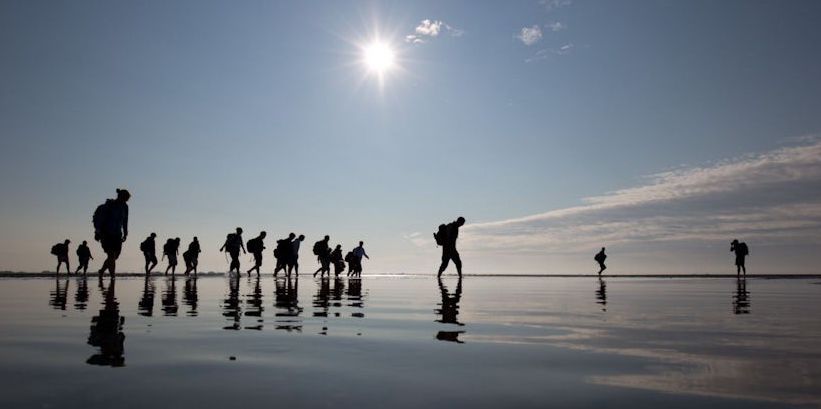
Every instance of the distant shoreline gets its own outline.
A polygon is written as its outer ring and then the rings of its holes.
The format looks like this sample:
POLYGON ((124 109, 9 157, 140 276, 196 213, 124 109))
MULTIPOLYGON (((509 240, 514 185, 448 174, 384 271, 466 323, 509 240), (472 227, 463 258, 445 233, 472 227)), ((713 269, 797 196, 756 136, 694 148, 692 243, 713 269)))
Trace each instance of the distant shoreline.
MULTIPOLYGON (((602 275, 601 278, 666 278, 670 279, 685 278, 737 278, 735 274, 618 274, 614 275, 602 275)), ((464 277, 531 278, 598 278, 597 274, 464 274, 464 277)), ((821 279, 821 274, 748 274, 745 278, 766 279, 821 279)), ((0 271, 0 278, 56 278, 56 274, 52 272, 22 272, 0 271)), ((381 274, 364 274, 363 277, 381 278, 388 277, 435 277, 435 274, 387 273, 381 274)), ((222 277, 228 274, 220 272, 203 272, 198 274, 198 277, 222 277)), ((125 272, 116 274, 117 277, 145 277, 144 273, 125 272)), ((60 273, 59 277, 78 277, 77 274, 60 273)), ((454 278, 456 274, 445 274, 442 278, 454 278)), ((166 277, 165 275, 154 273, 150 277, 166 277)), ((98 274, 89 272, 86 276, 94 278, 98 274)), ((176 277, 182 278, 189 277, 178 273, 176 277)), ((262 274, 262 277, 271 277, 270 273, 262 274)), ((311 274, 304 274, 300 277, 311 277, 311 274)), ((242 277, 248 277, 244 273, 242 277)), ((347 278, 343 274, 342 278, 347 278)), ((107 273, 104 277, 108 277, 107 273)))

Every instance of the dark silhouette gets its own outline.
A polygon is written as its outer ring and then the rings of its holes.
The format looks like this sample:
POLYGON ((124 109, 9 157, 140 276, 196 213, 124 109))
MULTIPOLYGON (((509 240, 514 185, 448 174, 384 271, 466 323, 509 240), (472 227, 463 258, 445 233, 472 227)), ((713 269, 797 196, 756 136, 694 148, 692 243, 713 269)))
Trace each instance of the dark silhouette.
POLYGON ((95 231, 94 239, 99 241, 107 257, 98 273, 102 275, 107 269, 112 277, 116 271, 116 262, 122 250, 122 243, 126 241, 128 234, 128 207, 127 203, 131 196, 127 190, 123 189, 117 189, 117 199, 107 199, 105 203, 97 207, 93 215, 93 223, 95 231))
POLYGON ((196 276, 198 272, 198 258, 201 251, 200 245, 197 237, 195 236, 192 241, 189 245, 187 250, 183 254, 184 262, 186 266, 185 275, 189 275, 192 270, 196 276))
POLYGON ((286 259, 287 269, 287 275, 290 276, 292 271, 298 276, 298 270, 299 266, 298 261, 300 245, 305 239, 305 235, 299 235, 296 240, 293 240, 290 244, 290 253, 286 259))
POLYGON ((438 273, 440 277, 447 267, 450 260, 453 260, 455 266, 456 266, 458 275, 462 277, 462 264, 459 253, 456 248, 456 242, 458 238, 459 228, 465 224, 465 219, 461 216, 457 220, 446 225, 444 224, 439 226, 437 233, 434 233, 436 244, 442 246, 442 261, 438 273))
POLYGON ((189 316, 197 316, 198 299, 197 278, 196 273, 193 277, 186 279, 183 296, 184 302, 189 308, 189 309, 186 315, 189 316))
POLYGON ((733 297, 733 306, 734 314, 738 315, 743 314, 750 314, 750 304, 749 293, 746 288, 746 278, 738 278, 737 281, 736 291, 733 297))
POLYGON ((596 303, 602 306, 602 311, 606 311, 607 300, 606 287, 606 283, 603 279, 599 278, 599 287, 596 291, 596 303))
POLYGON ((288 278, 275 280, 275 301, 274 305, 277 310, 275 314, 277 324, 275 329, 290 332, 301 332, 302 328, 301 321, 299 317, 303 310, 298 303, 298 278, 292 281, 290 276, 288 278))
POLYGON ((330 237, 326 235, 323 240, 318 241, 314 244, 313 249, 313 254, 317 256, 317 259, 320 264, 320 268, 315 271, 314 278, 319 272, 323 277, 327 271, 329 277, 330 275, 330 256, 331 250, 329 244, 330 237))
POLYGON ((87 279, 85 276, 82 276, 77 279, 77 289, 75 295, 75 304, 74 306, 76 310, 85 310, 86 308, 89 297, 89 293, 87 279))
POLYGON ((68 279, 62 280, 56 277, 55 282, 55 289, 50 292, 50 297, 49 304, 55 309, 66 310, 67 302, 67 297, 68 293, 69 283, 68 279))
POLYGON ((140 245, 140 249, 143 253, 145 261, 145 271, 146 275, 150 274, 152 269, 156 267, 158 263, 156 256, 156 245, 155 243, 156 233, 152 232, 140 245))
POLYGON ((361 277, 362 269, 362 257, 369 259, 369 257, 365 251, 364 246, 364 242, 360 240, 359 246, 353 249, 353 258, 352 256, 353 265, 351 270, 350 275, 358 277, 361 277))
POLYGON ((331 262, 334 266, 334 274, 338 277, 340 273, 344 271, 345 267, 345 263, 343 259, 341 245, 337 245, 333 251, 332 251, 330 256, 331 262))
POLYGON ((177 301, 176 278, 172 273, 172 276, 166 278, 166 282, 161 301, 163 308, 164 316, 177 316, 179 308, 177 301))
POLYGON ((355 269, 355 263, 356 265, 354 253, 352 249, 351 251, 347 252, 345 256, 344 255, 344 260, 348 265, 348 271, 347 276, 350 277, 355 276, 356 272, 355 269))
POLYGON ((163 247, 163 257, 168 259, 168 265, 165 271, 165 275, 167 275, 169 270, 171 270, 173 276, 175 273, 176 267, 178 263, 177 257, 179 252, 180 238, 176 238, 167 240, 163 247))
POLYGON ((334 285, 331 291, 331 300, 333 301, 331 304, 332 307, 337 308, 337 310, 334 314, 335 317, 341 317, 338 309, 342 307, 342 304, 345 287, 344 280, 339 277, 334 277, 334 285))
POLYGON ((240 249, 245 254, 247 254, 241 235, 244 229, 237 227, 235 233, 231 233, 227 235, 225 242, 219 251, 226 251, 230 254, 231 260, 229 268, 229 274, 234 271, 239 275, 240 273, 240 264, 239 255, 240 249))
MULTIPOLYGON (((461 299, 462 287, 462 280, 460 275, 456 287, 454 294, 450 294, 447 288, 440 277, 438 283, 442 302, 438 304, 439 308, 434 310, 438 317, 440 318, 434 321, 445 324, 454 324, 458 326, 465 326, 458 320, 459 308, 459 304, 461 299)), ((439 331, 436 335, 436 339, 444 341, 463 343, 458 337, 466 331, 439 331)))
POLYGON ((76 252, 78 259, 79 264, 75 272, 75 274, 79 273, 82 269, 84 276, 87 272, 89 260, 94 259, 87 244, 87 241, 83 241, 81 245, 76 249, 76 252))
POLYGON ((241 310, 239 296, 239 273, 235 276, 228 276, 229 285, 229 289, 227 297, 223 302, 223 316, 229 319, 229 324, 222 328, 226 330, 240 330, 241 310))
POLYGON ((605 247, 602 247, 600 252, 599 252, 594 256, 594 260, 599 264, 600 269, 598 272, 599 277, 606 268, 606 266, 604 263, 607 257, 605 253, 605 247))
MULTIPOLYGON (((317 292, 314 298, 313 303, 314 308, 313 315, 315 317, 327 317, 330 306, 330 296, 331 292, 330 287, 330 277, 320 276, 317 288, 317 292)), ((323 328, 323 332, 319 333, 322 335, 327 335, 327 328, 323 328)))
POLYGON ((292 231, 287 238, 283 239, 277 240, 277 244, 273 252, 276 262, 274 273, 275 278, 280 270, 285 270, 289 264, 289 257, 291 257, 292 247, 292 243, 296 235, 292 231))
POLYGON ((51 254, 56 255, 58 263, 56 269, 56 274, 59 274, 60 266, 65 262, 67 275, 68 274, 72 273, 69 265, 69 259, 68 257, 70 240, 66 239, 63 243, 58 243, 52 246, 51 250, 51 254))
POLYGON ((735 264, 737 268, 737 275, 739 275, 743 272, 744 276, 746 276, 746 272, 745 259, 749 254, 749 249, 746 243, 740 242, 735 238, 731 243, 730 251, 735 253, 735 264))
MULTIPOLYGON (((264 321, 262 317, 264 309, 263 304, 263 298, 259 274, 253 280, 253 284, 251 292, 246 295, 246 308, 243 316, 256 318, 257 324, 250 326, 246 325, 243 329, 256 330, 262 330, 264 321)), ((249 276, 249 282, 252 280, 249 276)))
POLYGON ((264 230, 257 237, 249 240, 246 244, 247 250, 253 255, 254 261, 254 266, 248 270, 247 269, 247 273, 250 277, 252 271, 256 270, 258 277, 260 273, 260 268, 262 264, 263 254, 264 249, 266 248, 263 241, 267 234, 264 230))
MULTIPOLYGON (((357 278, 352 278, 348 280, 348 286, 346 292, 346 298, 349 302, 348 306, 361 309, 364 308, 364 298, 362 294, 362 286, 361 279, 357 278)), ((352 312, 351 316, 358 318, 364 318, 364 313, 360 312, 352 312)))
POLYGON ((141 298, 138 303, 138 315, 145 316, 149 317, 153 316, 154 302, 156 292, 154 283, 152 279, 147 275, 144 280, 144 286, 141 298))
POLYGON ((120 316, 119 305, 115 296, 115 280, 111 278, 107 290, 103 285, 101 276, 98 283, 104 298, 103 308, 98 315, 92 318, 89 337, 87 341, 89 345, 100 348, 98 352, 87 359, 86 364, 105 366, 120 367, 125 366, 124 349, 125 336, 123 332, 124 318, 120 316))

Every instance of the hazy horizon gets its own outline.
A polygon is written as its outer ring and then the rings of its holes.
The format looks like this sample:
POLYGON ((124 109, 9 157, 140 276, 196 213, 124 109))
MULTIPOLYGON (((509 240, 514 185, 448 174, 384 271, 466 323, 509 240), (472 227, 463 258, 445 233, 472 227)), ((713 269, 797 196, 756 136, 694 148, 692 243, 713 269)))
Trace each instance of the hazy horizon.
POLYGON ((50 246, 69 238, 72 267, 76 266, 75 245, 89 240, 95 272, 104 256, 92 233, 91 213, 119 187, 131 190, 129 234, 117 270, 138 273, 144 265, 138 244, 153 230, 159 249, 167 237, 181 237, 183 251, 194 235, 201 241, 200 271, 227 271, 221 246, 226 234, 241 225, 245 241, 267 230, 264 273, 273 271, 273 243, 291 232, 307 236, 300 253, 303 274, 317 268, 310 246, 326 234, 348 251, 363 239, 369 256, 364 273, 435 273, 440 253, 431 236, 439 224, 466 217, 459 244, 467 274, 585 274, 597 271, 592 255, 606 245, 609 274, 734 274, 730 243, 735 237, 750 244, 749 274, 818 274, 814 257, 821 249, 821 31, 821 2, 689 2, 536 0, 509 4, 486 2, 396 2, 228 3, 207 1, 39 3, 12 1, 0 3, 0 136, 0 270, 38 272, 55 268, 50 246), (378 72, 366 55, 376 42, 388 48, 395 59, 390 67, 378 72))

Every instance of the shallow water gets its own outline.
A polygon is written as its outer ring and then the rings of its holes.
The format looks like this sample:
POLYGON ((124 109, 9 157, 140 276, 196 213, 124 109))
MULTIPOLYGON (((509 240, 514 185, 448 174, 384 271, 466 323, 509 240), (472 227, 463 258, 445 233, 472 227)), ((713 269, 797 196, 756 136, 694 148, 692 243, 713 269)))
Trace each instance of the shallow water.
POLYGON ((298 407, 588 407, 615 406, 676 408, 703 405, 730 408, 821 406, 821 284, 811 279, 692 279, 468 277, 461 281, 449 276, 440 285, 434 277, 369 277, 340 280, 206 277, 102 279, 0 278, 0 407, 213 407, 235 405, 284 405, 298 407))

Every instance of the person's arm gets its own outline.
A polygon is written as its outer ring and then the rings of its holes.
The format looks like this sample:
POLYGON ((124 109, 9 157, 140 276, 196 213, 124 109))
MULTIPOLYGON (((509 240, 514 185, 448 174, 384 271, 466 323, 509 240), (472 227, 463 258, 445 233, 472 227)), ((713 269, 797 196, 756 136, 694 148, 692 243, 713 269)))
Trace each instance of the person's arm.
POLYGON ((220 249, 219 251, 221 252, 224 251, 225 247, 227 243, 227 241, 220 249))
POLYGON ((124 210, 123 229, 123 242, 125 242, 127 238, 128 234, 128 216, 129 210, 127 205, 123 205, 125 206, 124 210))
POLYGON ((367 259, 369 259, 369 257, 365 251, 363 247, 363 256, 367 259))
POLYGON ((244 244, 242 239, 240 237, 239 242, 240 246, 243 252, 243 254, 247 254, 244 244))

